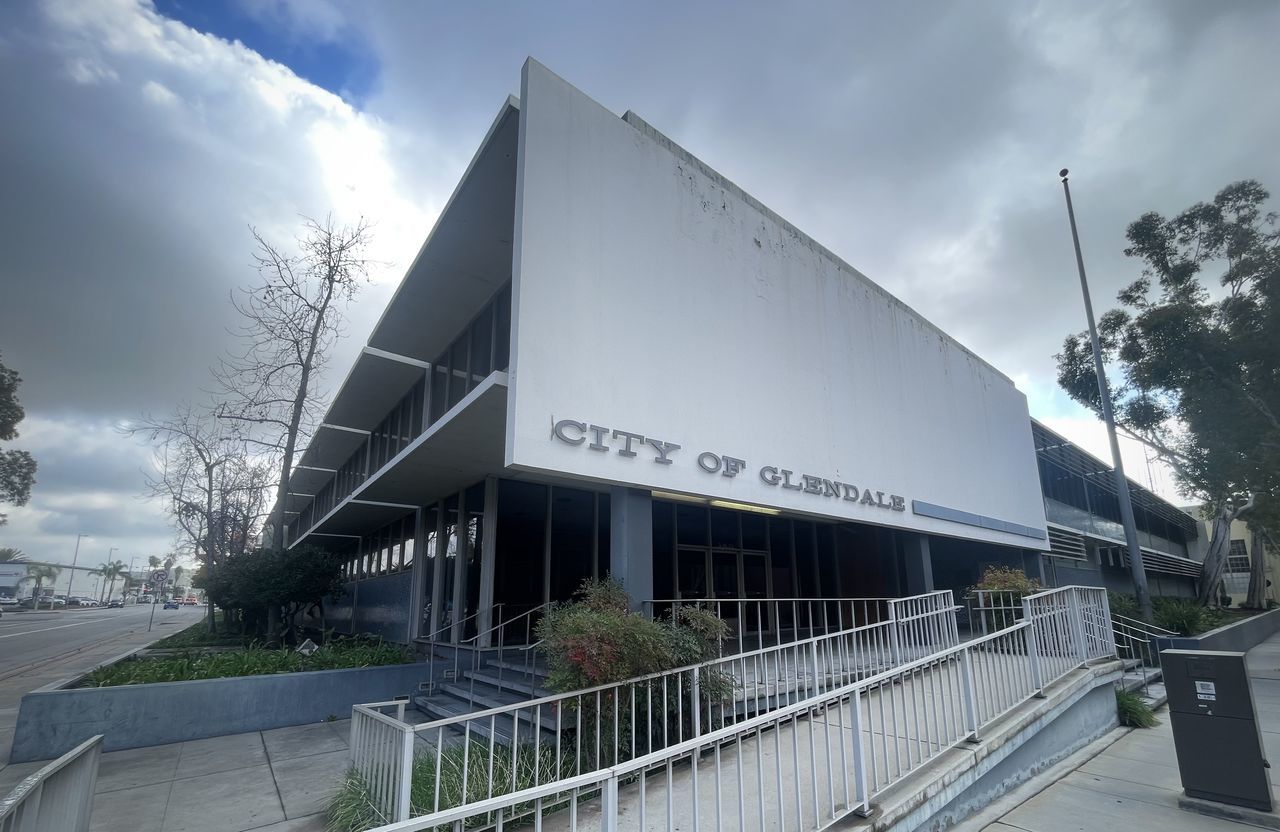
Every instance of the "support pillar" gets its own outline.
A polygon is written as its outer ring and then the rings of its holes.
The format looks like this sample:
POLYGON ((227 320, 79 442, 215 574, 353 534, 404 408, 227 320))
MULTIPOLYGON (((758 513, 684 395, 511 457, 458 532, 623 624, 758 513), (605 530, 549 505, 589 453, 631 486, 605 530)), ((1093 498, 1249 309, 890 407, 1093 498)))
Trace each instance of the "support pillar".
POLYGON ((625 487, 615 487, 611 490, 610 507, 610 572, 623 586, 631 597, 633 608, 638 610, 642 602, 653 598, 652 498, 649 492, 625 487))
POLYGON ((906 595, 915 595, 934 591, 934 585, 928 536, 920 533, 903 533, 903 556, 905 561, 907 581, 906 595))
POLYGON ((485 484, 481 538, 481 551, 479 605, 477 632, 482 633, 478 647, 490 647, 491 634, 485 631, 500 623, 493 618, 493 604, 496 563, 496 553, 498 482, 497 478, 490 476, 485 478, 485 484))

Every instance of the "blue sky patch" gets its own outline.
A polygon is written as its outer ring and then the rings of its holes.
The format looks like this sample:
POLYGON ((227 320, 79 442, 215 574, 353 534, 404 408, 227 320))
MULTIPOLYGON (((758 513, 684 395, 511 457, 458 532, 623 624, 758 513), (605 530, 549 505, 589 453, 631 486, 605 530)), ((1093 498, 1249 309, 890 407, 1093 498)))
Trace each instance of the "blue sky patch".
POLYGON ((375 84, 379 68, 377 58, 362 39, 352 31, 346 39, 323 41, 254 17, 234 2, 199 2, 195 0, 154 0, 156 8, 162 15, 181 22, 199 31, 231 41, 237 40, 264 57, 287 66, 300 77, 339 96, 357 107, 365 100, 375 84))

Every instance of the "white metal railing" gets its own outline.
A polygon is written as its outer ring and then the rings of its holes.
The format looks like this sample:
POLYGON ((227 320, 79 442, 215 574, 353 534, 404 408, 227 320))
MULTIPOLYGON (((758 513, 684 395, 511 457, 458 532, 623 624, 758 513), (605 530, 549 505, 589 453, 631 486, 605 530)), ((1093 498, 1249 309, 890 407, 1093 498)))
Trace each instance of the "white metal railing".
POLYGON ((710 610, 729 625, 729 635, 724 645, 739 653, 791 640, 849 629, 857 626, 882 622, 891 618, 891 597, 848 598, 731 598, 682 598, 645 600, 640 607, 651 619, 672 616, 682 607, 696 607, 710 610))
POLYGON ((966 615, 970 632, 975 635, 985 635, 1005 628, 1021 620, 1023 616, 1023 592, 1008 590, 982 590, 972 589, 965 598, 966 615))
POLYGON ((610 832, 625 818, 627 826, 642 829, 707 829, 788 828, 819 831, 852 814, 868 815, 876 798, 953 747, 978 740, 987 727, 1083 663, 1115 656, 1109 626, 1105 592, 1088 587, 1067 587, 1024 598, 1024 619, 1005 629, 732 722, 725 721, 655 751, 542 782, 521 781, 504 793, 482 791, 466 802, 377 828, 374 832, 410 832, 434 827, 462 829, 486 824, 499 828, 533 811, 537 829, 578 830, 589 812, 591 826, 610 832), (589 809, 579 807, 584 798, 599 798, 589 809))
POLYGON ((84 832, 88 830, 103 739, 103 735, 96 735, 24 779, 8 796, 0 800, 0 832, 84 832))
POLYGON ((884 621, 726 656, 703 663, 574 692, 551 695, 412 725, 405 722, 404 702, 356 705, 351 716, 353 768, 367 782, 373 805, 387 820, 404 818, 414 767, 433 784, 457 784, 456 795, 447 788, 434 789, 429 810, 437 813, 484 782, 485 799, 525 786, 540 785, 651 754, 707 732, 825 693, 881 671, 959 643, 951 592, 944 591, 897 600, 884 621), (496 764, 504 775, 501 783, 489 775, 496 764), (399 739, 391 738, 385 728, 398 725, 399 739))
POLYGON ((1134 669, 1141 677, 1141 686, 1144 692, 1148 692, 1151 676, 1149 670, 1160 667, 1160 658, 1155 639, 1175 637, 1179 634, 1146 622, 1112 613, 1112 621, 1113 636, 1116 645, 1117 655, 1122 659, 1133 661, 1137 663, 1134 669))

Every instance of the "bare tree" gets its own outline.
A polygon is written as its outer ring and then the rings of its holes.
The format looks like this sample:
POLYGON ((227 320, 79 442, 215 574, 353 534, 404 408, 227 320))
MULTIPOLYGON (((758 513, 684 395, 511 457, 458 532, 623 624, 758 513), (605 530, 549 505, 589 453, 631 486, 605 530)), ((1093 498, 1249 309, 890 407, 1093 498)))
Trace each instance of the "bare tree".
POLYGON ((370 237, 370 227, 362 220, 353 226, 336 226, 331 216, 322 222, 307 219, 304 234, 296 240, 297 253, 285 253, 251 228, 257 247, 254 258, 259 280, 233 296, 233 303, 242 318, 239 334, 244 348, 224 358, 214 372, 222 402, 216 411, 219 418, 236 424, 242 437, 264 450, 278 455, 279 474, 275 516, 270 519, 272 548, 284 549, 284 510, 295 454, 310 435, 319 416, 319 405, 314 396, 316 377, 325 364, 329 349, 342 331, 344 305, 351 300, 367 277, 369 262, 364 256, 370 237))
MULTIPOLYGON (((221 428, 211 414, 184 405, 166 419, 144 418, 124 430, 149 441, 155 449, 155 469, 146 475, 150 493, 162 499, 178 533, 180 548, 191 550, 210 575, 236 546, 241 552, 261 521, 270 483, 271 460, 250 456, 243 441, 221 428)), ((212 608, 207 612, 210 631, 216 627, 212 608)), ((162 564, 159 557, 148 559, 154 568, 162 564)), ((165 561, 166 568, 176 561, 174 557, 165 561)))

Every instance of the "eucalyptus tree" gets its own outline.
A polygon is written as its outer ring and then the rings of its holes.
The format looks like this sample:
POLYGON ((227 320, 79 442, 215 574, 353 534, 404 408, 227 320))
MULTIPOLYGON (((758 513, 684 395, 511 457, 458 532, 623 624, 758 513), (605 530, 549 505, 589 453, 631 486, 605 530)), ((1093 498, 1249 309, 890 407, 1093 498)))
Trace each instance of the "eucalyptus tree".
MULTIPOLYGON (((1197 203, 1169 219, 1156 212, 1146 213, 1128 226, 1125 254, 1142 262, 1142 276, 1119 293, 1120 306, 1101 316, 1101 348, 1112 384, 1117 429, 1151 447, 1172 470, 1180 488, 1203 502, 1212 525, 1211 543, 1202 568, 1199 592, 1201 603, 1216 600, 1229 546, 1231 522, 1246 519, 1262 532, 1276 522, 1280 497, 1280 238, 1276 213, 1263 210, 1270 194, 1258 182, 1247 180, 1227 185, 1209 202, 1197 203)), ((1099 413, 1101 407, 1089 338, 1082 333, 1068 336, 1058 357, 1058 382, 1072 398, 1099 413)), ((1261 599, 1263 578, 1260 568, 1251 579, 1250 599, 1261 599)))
MULTIPOLYGON (((0 450, 0 501, 17 506, 24 506, 29 499, 31 488, 34 483, 37 464, 28 451, 16 450, 0 450)), ((19 403, 17 391, 21 378, 15 370, 7 367, 0 360, 0 441, 10 441, 18 437, 17 425, 25 417, 25 412, 19 403)), ((0 513, 0 527, 7 522, 6 514, 0 513)))

